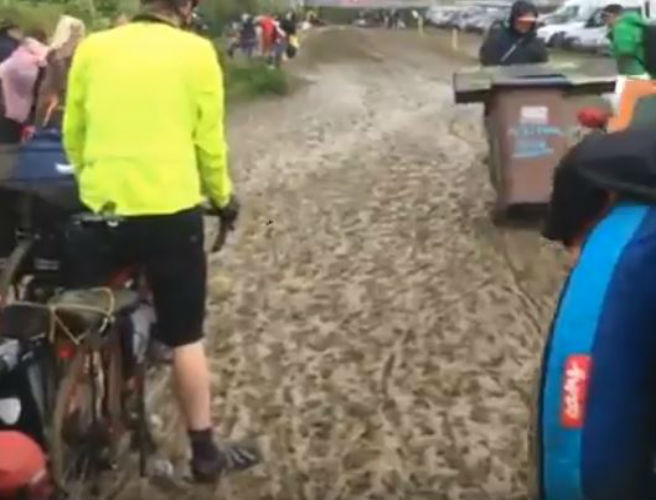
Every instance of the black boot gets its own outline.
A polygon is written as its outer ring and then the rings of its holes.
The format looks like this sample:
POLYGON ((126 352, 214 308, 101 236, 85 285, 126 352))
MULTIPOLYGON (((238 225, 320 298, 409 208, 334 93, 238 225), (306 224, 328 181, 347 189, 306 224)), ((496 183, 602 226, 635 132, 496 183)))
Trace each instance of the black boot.
POLYGON ((246 470, 260 463, 262 458, 256 443, 226 443, 218 446, 214 441, 211 429, 202 431, 190 431, 189 434, 192 450, 191 470, 196 482, 209 483, 216 482, 222 475, 232 472, 246 470))

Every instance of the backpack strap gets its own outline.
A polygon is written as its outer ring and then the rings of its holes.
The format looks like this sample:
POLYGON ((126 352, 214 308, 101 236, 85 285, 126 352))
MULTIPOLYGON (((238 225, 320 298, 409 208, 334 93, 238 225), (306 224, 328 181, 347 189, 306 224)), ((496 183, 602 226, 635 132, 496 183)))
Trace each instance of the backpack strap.
POLYGON ((45 67, 39 67, 32 91, 32 103, 26 124, 33 124, 36 118, 36 113, 37 103, 39 96, 39 91, 45 75, 45 67))
POLYGON ((517 49, 521 44, 524 39, 523 37, 522 37, 513 44, 500 59, 500 63, 503 63, 507 61, 510 57, 517 49))

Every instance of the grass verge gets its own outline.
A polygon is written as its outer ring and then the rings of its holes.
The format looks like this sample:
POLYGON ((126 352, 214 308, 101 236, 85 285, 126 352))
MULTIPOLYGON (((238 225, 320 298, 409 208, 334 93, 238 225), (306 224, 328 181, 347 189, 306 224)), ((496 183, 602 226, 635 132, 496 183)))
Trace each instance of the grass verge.
POLYGON ((283 70, 270 68, 263 61, 255 59, 251 61, 237 60, 232 60, 228 59, 224 63, 226 83, 226 91, 228 100, 232 101, 270 95, 279 96, 287 94, 290 89, 288 77, 283 70))

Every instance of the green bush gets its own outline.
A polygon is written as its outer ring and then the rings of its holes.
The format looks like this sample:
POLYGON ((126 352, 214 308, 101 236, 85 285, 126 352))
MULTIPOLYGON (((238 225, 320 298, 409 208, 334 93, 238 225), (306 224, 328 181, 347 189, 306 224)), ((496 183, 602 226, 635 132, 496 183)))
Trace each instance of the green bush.
POLYGON ((265 95, 285 95, 289 90, 289 83, 286 74, 281 70, 268 67, 263 61, 256 60, 250 61, 238 61, 229 60, 225 65, 225 74, 227 94, 229 99, 235 99, 265 95))
POLYGON ((0 19, 4 20, 8 20, 19 25, 26 31, 36 29, 43 30, 50 35, 54 30, 60 16, 64 11, 62 4, 14 2, 16 3, 6 4, 0 7, 0 19))

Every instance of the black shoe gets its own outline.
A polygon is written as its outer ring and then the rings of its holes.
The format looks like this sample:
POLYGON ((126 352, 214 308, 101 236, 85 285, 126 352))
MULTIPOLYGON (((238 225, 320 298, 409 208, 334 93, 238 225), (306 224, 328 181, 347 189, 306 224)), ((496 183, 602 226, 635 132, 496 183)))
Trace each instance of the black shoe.
POLYGON ((214 444, 215 452, 213 456, 193 457, 191 463, 191 469, 195 481, 202 483, 213 483, 220 479, 221 476, 234 472, 243 471, 258 465, 261 461, 261 453, 257 446, 254 442, 240 442, 238 443, 228 443, 218 446, 214 444))

